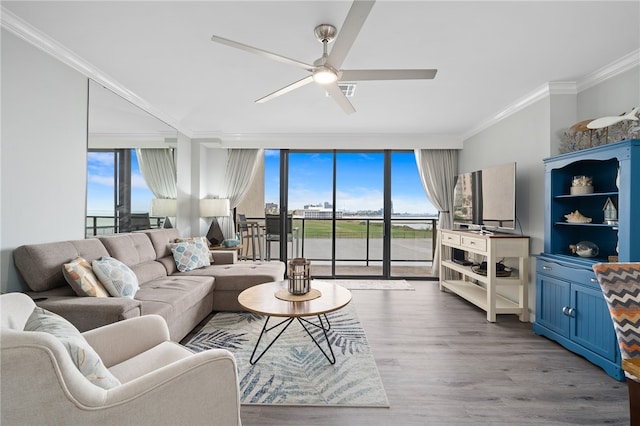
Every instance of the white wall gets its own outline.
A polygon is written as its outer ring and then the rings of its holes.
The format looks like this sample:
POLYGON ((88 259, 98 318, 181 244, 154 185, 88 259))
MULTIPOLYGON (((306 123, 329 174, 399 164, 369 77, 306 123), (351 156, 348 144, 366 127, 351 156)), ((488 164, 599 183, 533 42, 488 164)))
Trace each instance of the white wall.
POLYGON ((1 250, 0 291, 16 291, 24 289, 13 264, 12 252, 18 245, 84 238, 86 191, 86 171, 87 109, 88 79, 3 29, 1 36, 2 84, 1 192, 0 243, 1 250))
POLYGON ((579 92, 577 98, 577 107, 578 121, 606 116, 613 116, 618 115, 624 112, 629 112, 634 107, 640 107, 640 66, 635 66, 629 70, 599 84, 579 92))

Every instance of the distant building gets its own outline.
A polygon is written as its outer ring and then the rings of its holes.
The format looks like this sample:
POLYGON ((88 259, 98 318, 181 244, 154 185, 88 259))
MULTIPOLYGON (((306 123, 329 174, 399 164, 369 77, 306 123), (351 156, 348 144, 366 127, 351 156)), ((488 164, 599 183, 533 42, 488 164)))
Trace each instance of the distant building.
MULTIPOLYGON (((305 219, 332 219, 333 215, 333 209, 310 205, 306 205, 303 210, 298 212, 302 214, 305 219)), ((335 211, 335 218, 342 218, 343 212, 341 211, 335 211)))

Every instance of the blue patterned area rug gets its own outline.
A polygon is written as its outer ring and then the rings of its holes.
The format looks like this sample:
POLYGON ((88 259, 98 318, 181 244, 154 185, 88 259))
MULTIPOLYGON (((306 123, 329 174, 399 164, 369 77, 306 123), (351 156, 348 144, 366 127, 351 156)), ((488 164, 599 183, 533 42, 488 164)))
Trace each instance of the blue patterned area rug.
MULTIPOLYGON (((389 407, 389 403, 376 365, 364 331, 359 321, 354 307, 350 304, 340 310, 326 315, 332 325, 328 335, 337 362, 332 366, 295 319, 288 328, 262 358, 253 366, 248 362, 266 317, 246 312, 232 313, 228 312, 216 314, 186 346, 197 352, 213 348, 223 348, 233 352, 239 369, 241 403, 247 405, 291 405, 367 407, 389 407)), ((328 350, 320 328, 312 332, 324 350, 328 350)), ((268 339, 263 338, 259 350, 265 348, 279 329, 268 331, 268 339)), ((318 318, 307 318, 316 322, 318 318)), ((274 317, 270 324, 276 324, 274 317)))

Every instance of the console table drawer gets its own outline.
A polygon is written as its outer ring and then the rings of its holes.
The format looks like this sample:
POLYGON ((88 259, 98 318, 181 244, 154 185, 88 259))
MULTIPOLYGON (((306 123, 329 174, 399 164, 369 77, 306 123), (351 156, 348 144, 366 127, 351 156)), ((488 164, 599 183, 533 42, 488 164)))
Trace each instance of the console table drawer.
POLYGON ((467 236, 461 236, 461 245, 466 248, 482 251, 487 251, 487 239, 469 237, 467 236))
POLYGON ((443 243, 444 242, 455 245, 460 245, 460 236, 459 234, 455 234, 444 232, 442 234, 443 243))

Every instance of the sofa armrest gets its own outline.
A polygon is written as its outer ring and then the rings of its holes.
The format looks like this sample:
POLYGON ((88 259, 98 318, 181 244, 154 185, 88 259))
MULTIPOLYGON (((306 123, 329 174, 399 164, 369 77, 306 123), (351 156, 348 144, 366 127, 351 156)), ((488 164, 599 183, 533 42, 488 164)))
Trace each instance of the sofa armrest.
POLYGON ((238 258, 237 255, 237 250, 211 250, 212 255, 214 260, 214 264, 235 264, 238 258))
POLYGON ((158 315, 144 315, 139 317, 129 319, 104 326, 82 333, 89 344, 98 354, 106 366, 110 367, 150 349, 163 342, 171 339, 165 319, 158 315))
POLYGON ((68 297, 48 297, 43 300, 34 299, 37 305, 43 308, 59 315, 71 322, 78 330, 82 332, 129 318, 137 317, 141 315, 141 302, 137 300, 121 297, 90 297, 70 296, 68 297))

